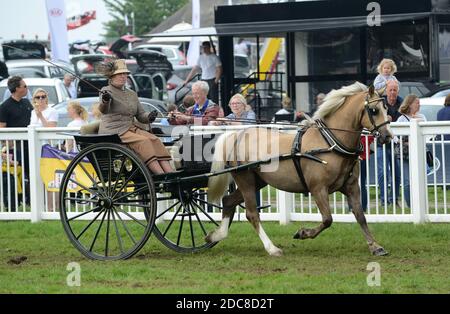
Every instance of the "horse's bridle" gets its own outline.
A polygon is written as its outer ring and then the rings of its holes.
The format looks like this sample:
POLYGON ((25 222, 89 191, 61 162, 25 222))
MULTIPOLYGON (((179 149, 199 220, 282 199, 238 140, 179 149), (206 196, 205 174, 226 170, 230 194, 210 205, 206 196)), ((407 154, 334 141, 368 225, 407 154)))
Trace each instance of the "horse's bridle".
POLYGON ((370 100, 368 95, 366 96, 365 105, 365 110, 367 113, 370 121, 373 127, 373 129, 368 131, 377 138, 381 135, 378 129, 387 124, 390 124, 390 121, 388 120, 378 125, 376 124, 374 118, 372 118, 378 114, 378 109, 376 108, 371 108, 369 105, 374 102, 378 102, 382 100, 384 108, 387 109, 385 99, 382 97, 370 100))

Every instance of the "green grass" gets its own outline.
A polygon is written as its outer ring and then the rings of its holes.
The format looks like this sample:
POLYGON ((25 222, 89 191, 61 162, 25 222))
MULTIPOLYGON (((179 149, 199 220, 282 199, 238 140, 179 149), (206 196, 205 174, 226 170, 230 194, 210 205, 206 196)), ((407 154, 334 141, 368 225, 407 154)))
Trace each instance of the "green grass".
MULTIPOLYGON (((284 249, 284 256, 277 258, 268 256, 249 223, 233 223, 229 238, 206 252, 195 254, 180 254, 165 248, 152 236, 146 246, 134 257, 126 261, 102 262, 85 259, 69 242, 60 223, 55 221, 34 224, 27 222, 0 222, 0 293, 237 293, 438 293, 450 293, 450 254, 448 236, 450 232, 450 224, 375 224, 369 225, 376 238, 391 254, 386 257, 374 257, 370 255, 358 225, 337 223, 313 240, 295 240, 291 237, 301 224, 295 222, 283 227, 276 223, 264 223, 265 230, 275 244, 284 249), (381 287, 369 287, 365 280, 370 271, 366 270, 368 262, 378 262, 381 267, 381 287), (81 287, 68 287, 65 278, 71 272, 66 269, 69 262, 78 262, 81 267, 81 287), (27 260, 18 265, 7 262, 19 256, 26 256, 27 260)), ((302 226, 315 226, 315 223, 301 223, 302 226)))

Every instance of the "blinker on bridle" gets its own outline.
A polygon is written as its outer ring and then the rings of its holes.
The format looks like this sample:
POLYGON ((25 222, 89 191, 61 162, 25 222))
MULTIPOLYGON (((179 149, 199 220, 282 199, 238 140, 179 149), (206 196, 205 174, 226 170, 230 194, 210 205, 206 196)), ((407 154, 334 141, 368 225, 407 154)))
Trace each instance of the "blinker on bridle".
POLYGON ((381 98, 372 99, 372 100, 369 99, 369 95, 366 96, 365 104, 365 109, 368 115, 370 121, 373 127, 373 129, 368 131, 372 134, 377 138, 381 135, 378 129, 387 124, 390 124, 390 121, 388 120, 378 125, 376 124, 374 119, 373 117, 377 115, 380 109, 376 108, 371 108, 369 105, 372 103, 381 101, 383 102, 383 106, 386 110, 387 109, 385 101, 385 99, 381 97, 381 98))

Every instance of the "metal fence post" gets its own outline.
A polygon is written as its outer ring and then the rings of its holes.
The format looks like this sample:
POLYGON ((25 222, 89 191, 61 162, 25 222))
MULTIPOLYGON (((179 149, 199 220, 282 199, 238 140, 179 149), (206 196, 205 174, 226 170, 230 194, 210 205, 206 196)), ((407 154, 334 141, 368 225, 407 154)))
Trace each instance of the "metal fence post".
POLYGON ((425 143, 421 128, 420 128, 418 120, 412 119, 410 123, 409 154, 410 180, 411 207, 411 211, 413 218, 413 222, 416 224, 425 222, 427 213, 426 211, 427 207, 427 185, 426 170, 426 166, 424 145, 425 143))
POLYGON ((29 165, 30 169, 29 177, 30 183, 30 195, 31 217, 31 222, 38 222, 42 220, 42 212, 44 208, 44 192, 43 183, 40 174, 40 165, 41 147, 36 129, 34 126, 29 126, 28 129, 29 165))
POLYGON ((279 214, 279 221, 281 225, 285 225, 289 223, 290 222, 291 214, 292 210, 293 212, 293 197, 294 197, 293 193, 277 190, 277 206, 279 214))

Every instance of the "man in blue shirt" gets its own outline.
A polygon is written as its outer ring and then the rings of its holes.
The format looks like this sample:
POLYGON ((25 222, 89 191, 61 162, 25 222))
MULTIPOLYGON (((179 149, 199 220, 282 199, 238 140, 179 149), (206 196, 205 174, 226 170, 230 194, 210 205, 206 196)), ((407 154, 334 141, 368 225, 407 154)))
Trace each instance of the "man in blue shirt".
MULTIPOLYGON (((444 103, 444 108, 440 109, 437 114, 437 121, 450 121, 450 94, 446 96, 444 103)), ((444 134, 444 140, 450 140, 450 134, 446 134, 445 136, 444 134)))

